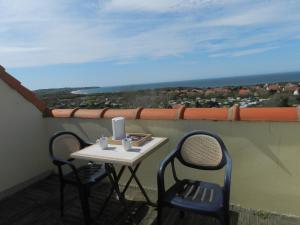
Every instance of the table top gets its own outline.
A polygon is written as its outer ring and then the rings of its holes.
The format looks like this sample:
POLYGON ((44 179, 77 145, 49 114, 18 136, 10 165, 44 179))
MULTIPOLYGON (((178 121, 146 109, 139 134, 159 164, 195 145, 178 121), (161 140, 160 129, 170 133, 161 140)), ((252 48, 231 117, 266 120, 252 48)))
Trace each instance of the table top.
POLYGON ((99 147, 101 146, 97 143, 87 147, 79 151, 72 153, 70 157, 77 159, 82 159, 87 160, 104 163, 109 163, 122 165, 129 166, 134 166, 140 162, 152 153, 161 145, 167 141, 168 139, 164 137, 151 137, 153 138, 141 146, 137 147, 133 146, 130 150, 126 151, 122 145, 117 145, 109 144, 107 149, 104 150, 99 147))

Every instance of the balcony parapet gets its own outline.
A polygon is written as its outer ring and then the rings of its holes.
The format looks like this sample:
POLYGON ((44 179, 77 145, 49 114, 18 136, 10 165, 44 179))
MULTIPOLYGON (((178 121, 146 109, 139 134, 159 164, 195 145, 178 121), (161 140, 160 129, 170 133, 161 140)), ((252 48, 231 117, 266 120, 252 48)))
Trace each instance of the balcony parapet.
POLYGON ((285 122, 295 122, 300 121, 300 107, 291 107, 249 108, 239 108, 237 105, 230 108, 189 108, 181 107, 177 109, 146 108, 126 109, 113 109, 109 108, 99 109, 82 109, 78 108, 70 109, 53 109, 48 111, 45 115, 46 117, 61 118, 71 118, 94 119, 108 119, 119 116, 125 117, 126 119, 133 120, 200 120, 223 121, 262 121, 285 122))

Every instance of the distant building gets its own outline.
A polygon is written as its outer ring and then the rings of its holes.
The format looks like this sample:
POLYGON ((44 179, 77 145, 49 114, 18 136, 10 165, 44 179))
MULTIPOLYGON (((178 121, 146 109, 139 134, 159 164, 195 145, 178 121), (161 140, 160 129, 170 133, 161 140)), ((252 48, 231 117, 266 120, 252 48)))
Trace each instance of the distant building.
POLYGON ((186 89, 182 89, 181 91, 180 89, 180 92, 185 94, 189 92, 190 91, 186 89))
POLYGON ((205 96, 214 95, 215 93, 216 92, 212 89, 209 89, 205 91, 205 96))
POLYGON ((267 85, 266 90, 270 92, 280 92, 280 88, 281 89, 279 84, 269 84, 271 85, 267 85))
POLYGON ((192 93, 193 92, 201 94, 204 94, 204 91, 201 89, 192 89, 192 93))
POLYGON ((228 95, 230 92, 231 91, 227 88, 215 88, 214 90, 216 94, 224 95, 228 95))
POLYGON ((252 94, 251 90, 247 88, 241 88, 238 93, 238 96, 245 97, 247 97, 252 94))
POLYGON ((205 91, 205 96, 214 95, 220 95, 227 96, 231 91, 227 88, 212 88, 214 89, 209 89, 205 91))
POLYGON ((296 92, 294 91, 298 90, 298 85, 291 83, 290 83, 286 84, 286 86, 284 87, 284 91, 291 92, 296 92))

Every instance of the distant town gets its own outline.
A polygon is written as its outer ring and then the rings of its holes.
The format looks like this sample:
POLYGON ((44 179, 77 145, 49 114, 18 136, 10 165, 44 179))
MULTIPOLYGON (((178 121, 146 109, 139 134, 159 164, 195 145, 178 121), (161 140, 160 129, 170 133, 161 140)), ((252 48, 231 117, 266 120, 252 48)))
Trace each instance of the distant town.
POLYGON ((300 97, 299 93, 300 83, 296 82, 284 83, 260 84, 249 86, 231 86, 212 88, 192 88, 188 87, 166 88, 121 92, 89 94, 75 94, 77 89, 71 88, 53 89, 39 90, 35 91, 38 97, 45 101, 49 108, 86 108, 93 109, 109 107, 112 108, 135 108, 139 107, 156 108, 174 108, 182 106, 199 108, 204 107, 230 107, 234 105, 238 105, 242 108, 249 107, 287 107, 300 105, 300 97))

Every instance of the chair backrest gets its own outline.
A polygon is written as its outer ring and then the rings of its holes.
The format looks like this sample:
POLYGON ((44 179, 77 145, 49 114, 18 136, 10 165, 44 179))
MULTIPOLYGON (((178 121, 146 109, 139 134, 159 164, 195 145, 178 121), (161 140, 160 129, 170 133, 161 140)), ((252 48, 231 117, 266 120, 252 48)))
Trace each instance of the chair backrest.
POLYGON ((183 138, 180 142, 177 148, 177 157, 184 165, 195 168, 216 170, 222 168, 226 163, 226 159, 225 154, 227 154, 226 148, 223 142, 217 135, 202 131, 195 131, 190 133, 183 138))
POLYGON ((84 142, 75 134, 71 132, 59 132, 54 135, 51 139, 49 148, 50 154, 53 160, 70 160, 70 154, 75 152, 78 151, 83 148, 83 144, 84 142))

